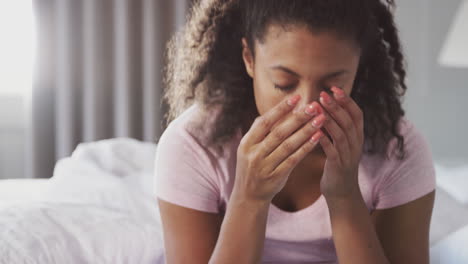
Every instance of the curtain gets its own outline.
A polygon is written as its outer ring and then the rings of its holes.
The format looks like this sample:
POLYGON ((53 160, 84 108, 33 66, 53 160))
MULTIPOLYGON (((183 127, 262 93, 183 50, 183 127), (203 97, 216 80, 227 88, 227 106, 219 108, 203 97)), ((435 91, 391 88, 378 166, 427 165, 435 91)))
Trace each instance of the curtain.
POLYGON ((129 137, 145 141, 154 141, 160 136, 163 112, 161 105, 162 77, 165 46, 170 37, 185 21, 189 5, 188 0, 33 0, 33 8, 36 24, 37 48, 30 105, 30 115, 27 136, 26 178, 48 178, 52 176, 54 166, 57 160, 70 155, 79 143, 117 137, 129 137))

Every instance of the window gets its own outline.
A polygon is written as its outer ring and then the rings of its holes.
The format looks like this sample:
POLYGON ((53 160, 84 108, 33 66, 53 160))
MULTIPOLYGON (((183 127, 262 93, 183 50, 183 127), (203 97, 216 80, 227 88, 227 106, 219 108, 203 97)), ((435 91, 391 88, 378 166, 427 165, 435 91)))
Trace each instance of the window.
POLYGON ((26 95, 30 93, 32 78, 32 71, 35 52, 35 41, 34 22, 32 8, 32 0, 15 0, 13 1, 0 1, 0 96, 11 95, 26 95))

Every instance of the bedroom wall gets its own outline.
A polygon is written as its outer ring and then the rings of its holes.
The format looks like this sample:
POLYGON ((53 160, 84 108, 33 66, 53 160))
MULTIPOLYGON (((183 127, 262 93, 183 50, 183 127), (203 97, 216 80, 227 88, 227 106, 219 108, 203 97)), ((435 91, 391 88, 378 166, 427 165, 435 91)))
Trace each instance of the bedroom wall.
POLYGON ((19 95, 4 95, 0 94, 0 179, 5 178, 24 178, 24 147, 25 149, 24 140, 24 130, 25 124, 24 120, 23 98, 19 95))
POLYGON ((396 19, 399 26, 404 47, 408 59, 409 67, 408 92, 404 104, 408 117, 428 139, 433 152, 434 159, 442 163, 449 163, 468 162, 468 140, 463 136, 468 134, 468 124, 465 107, 468 96, 468 69, 459 69, 443 67, 437 64, 437 59, 453 18, 462 1, 458 0, 439 1, 435 0, 412 0, 410 1, 397 1, 398 7, 396 13, 396 19))

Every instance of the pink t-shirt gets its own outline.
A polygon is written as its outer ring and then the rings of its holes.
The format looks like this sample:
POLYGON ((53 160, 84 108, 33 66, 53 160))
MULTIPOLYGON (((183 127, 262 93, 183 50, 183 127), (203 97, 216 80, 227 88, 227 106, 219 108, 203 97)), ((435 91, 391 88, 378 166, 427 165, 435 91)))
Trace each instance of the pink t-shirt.
MULTIPOLYGON (((205 212, 224 214, 233 187, 235 176, 237 148, 242 136, 240 131, 226 144, 223 155, 212 148, 207 148, 197 131, 192 129, 189 121, 194 119, 199 106, 195 103, 171 122, 159 140, 156 153, 154 186, 157 197, 166 201, 182 206, 205 212)), ((402 118, 401 134, 405 137, 405 145, 408 155, 406 160, 400 161, 396 159, 387 160, 378 156, 363 154, 359 167, 359 183, 363 197, 370 211, 398 206, 419 198, 435 189, 435 171, 430 149, 425 139, 412 123, 405 118, 402 118)), ((322 195, 310 206, 295 212, 283 211, 271 203, 269 208, 262 263, 337 263, 337 258, 333 241, 331 225, 326 201, 322 195)), ((392 138, 391 146, 396 146, 396 139, 392 138)), ((206 124, 210 124, 207 119, 206 124)))

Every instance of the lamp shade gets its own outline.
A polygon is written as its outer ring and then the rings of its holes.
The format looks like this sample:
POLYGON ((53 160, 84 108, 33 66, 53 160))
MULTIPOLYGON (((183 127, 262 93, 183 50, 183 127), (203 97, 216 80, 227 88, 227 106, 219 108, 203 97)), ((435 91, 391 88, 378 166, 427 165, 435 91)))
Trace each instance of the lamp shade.
POLYGON ((438 61, 440 65, 452 67, 468 68, 468 0, 463 0, 461 5, 450 28, 448 33, 447 38, 442 48, 438 61))

